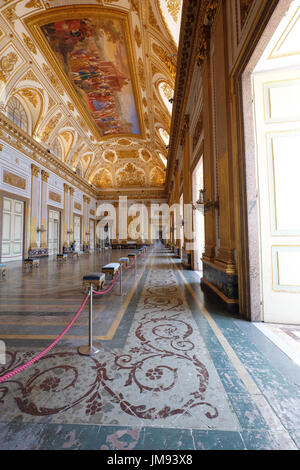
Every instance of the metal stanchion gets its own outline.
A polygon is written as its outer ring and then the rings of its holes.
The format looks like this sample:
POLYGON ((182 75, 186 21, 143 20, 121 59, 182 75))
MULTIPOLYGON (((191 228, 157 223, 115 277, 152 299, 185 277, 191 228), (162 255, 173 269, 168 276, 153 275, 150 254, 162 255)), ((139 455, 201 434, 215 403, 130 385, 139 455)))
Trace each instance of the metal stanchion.
POLYGON ((79 354, 83 355, 90 356, 97 354, 102 346, 101 344, 96 342, 93 346, 93 337, 92 333, 93 319, 93 285, 91 282, 90 288, 89 309, 89 344, 85 346, 80 346, 78 349, 79 354))

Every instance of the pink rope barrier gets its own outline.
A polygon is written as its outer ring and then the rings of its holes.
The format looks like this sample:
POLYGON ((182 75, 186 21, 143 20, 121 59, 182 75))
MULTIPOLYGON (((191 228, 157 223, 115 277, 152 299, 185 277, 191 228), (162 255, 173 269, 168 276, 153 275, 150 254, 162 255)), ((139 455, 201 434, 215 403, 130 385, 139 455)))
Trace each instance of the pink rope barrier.
POLYGON ((53 348, 67 332, 71 327, 74 323, 84 308, 86 304, 90 294, 88 294, 82 304, 78 311, 73 318, 66 328, 63 331, 49 346, 29 361, 23 365, 12 371, 0 377, 0 384, 8 380, 14 376, 15 375, 21 372, 39 360, 53 348))
POLYGON ((101 295, 105 294, 111 290, 112 290, 112 289, 116 283, 117 280, 120 274, 120 269, 119 269, 115 278, 108 288, 106 290, 102 291, 97 291, 93 290, 93 293, 97 295, 101 295))

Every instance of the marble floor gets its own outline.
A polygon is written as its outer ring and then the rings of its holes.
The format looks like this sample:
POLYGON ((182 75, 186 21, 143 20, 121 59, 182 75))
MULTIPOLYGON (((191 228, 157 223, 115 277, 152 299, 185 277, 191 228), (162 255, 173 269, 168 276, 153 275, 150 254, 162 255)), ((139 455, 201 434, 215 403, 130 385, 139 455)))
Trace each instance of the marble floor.
MULTIPOLYGON (((300 448, 300 370, 295 361, 254 325, 226 312, 214 298, 201 292, 198 274, 184 269, 168 250, 158 247, 138 259, 136 274, 133 268, 124 275, 124 295, 120 297, 118 285, 106 296, 94 298, 94 337, 103 344, 100 352, 93 357, 79 356, 77 347, 87 343, 88 306, 62 341, 49 353, 33 365, 0 386, 0 449, 15 449, 182 450, 203 449, 250 450, 295 450, 300 448)), ((71 319, 83 300, 82 277, 86 272, 98 270, 101 266, 126 254, 125 250, 114 250, 102 254, 98 253, 59 265, 54 259, 42 259, 39 269, 24 272, 20 263, 12 263, 9 267, 7 279, 0 282, 0 339, 6 343, 6 364, 0 367, 0 376, 24 363, 51 342, 71 319)))

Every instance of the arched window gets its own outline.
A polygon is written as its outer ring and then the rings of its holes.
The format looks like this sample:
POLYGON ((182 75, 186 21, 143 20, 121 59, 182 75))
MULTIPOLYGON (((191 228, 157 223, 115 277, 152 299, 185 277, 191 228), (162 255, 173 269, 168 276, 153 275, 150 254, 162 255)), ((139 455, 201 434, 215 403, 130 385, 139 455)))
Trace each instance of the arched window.
POLYGON ((28 131, 28 119, 24 108, 20 101, 15 97, 12 97, 9 101, 7 105, 7 114, 8 118, 12 120, 19 127, 26 132, 28 131))
POLYGON ((51 149, 54 154, 59 158, 62 159, 62 150, 61 145, 57 138, 55 138, 51 146, 51 149))

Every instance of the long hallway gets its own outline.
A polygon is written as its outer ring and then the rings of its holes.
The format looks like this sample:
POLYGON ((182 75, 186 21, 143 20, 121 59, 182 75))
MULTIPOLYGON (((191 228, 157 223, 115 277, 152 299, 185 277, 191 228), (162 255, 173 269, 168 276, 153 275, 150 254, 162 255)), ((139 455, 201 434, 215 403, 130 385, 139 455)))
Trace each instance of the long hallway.
MULTIPOLYGON (((158 247, 139 258, 136 275, 132 268, 124 278, 124 297, 119 296, 118 286, 104 298, 94 298, 94 336, 102 345, 101 352, 93 357, 79 356, 76 348, 87 341, 88 306, 64 339, 47 355, 26 370, 0 385, 0 449, 95 449, 99 450, 184 449, 300 449, 300 368, 252 324, 225 313, 219 303, 201 291, 197 273, 185 269, 168 249, 158 247)), ((51 259, 41 260, 40 268, 24 274, 17 263, 9 270, 8 279, 1 281, 0 331, 7 347, 7 365, 0 367, 0 377, 24 363, 51 342, 69 322, 83 299, 82 275, 124 255, 120 249, 101 254, 97 253, 61 264, 51 259)))

